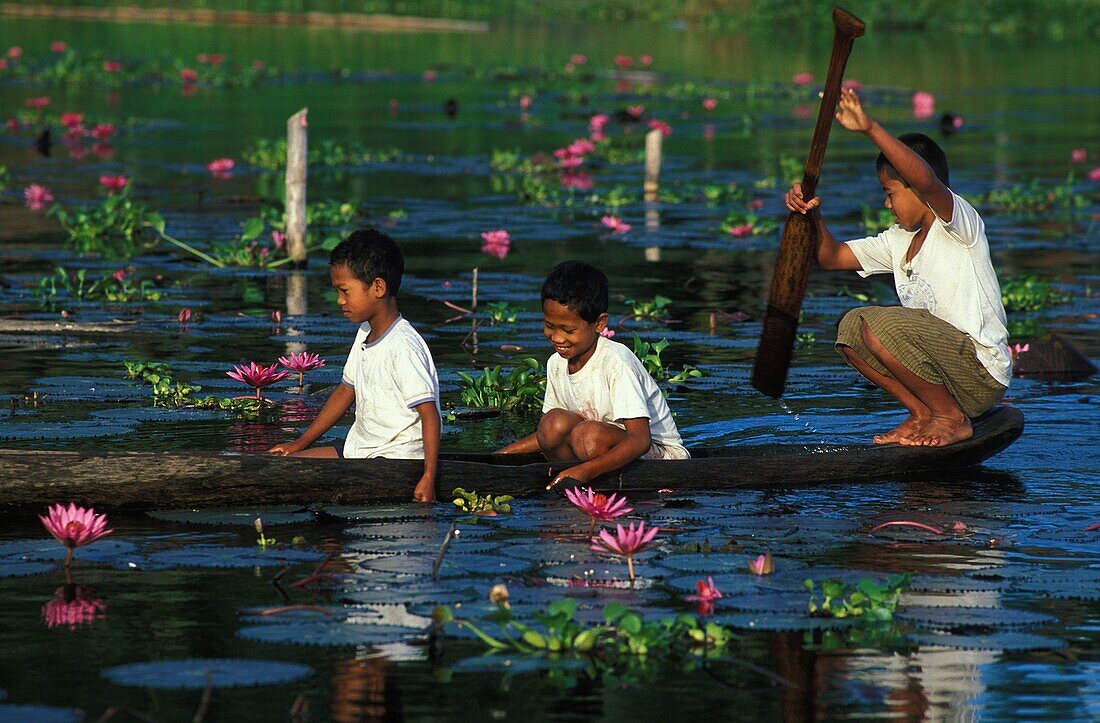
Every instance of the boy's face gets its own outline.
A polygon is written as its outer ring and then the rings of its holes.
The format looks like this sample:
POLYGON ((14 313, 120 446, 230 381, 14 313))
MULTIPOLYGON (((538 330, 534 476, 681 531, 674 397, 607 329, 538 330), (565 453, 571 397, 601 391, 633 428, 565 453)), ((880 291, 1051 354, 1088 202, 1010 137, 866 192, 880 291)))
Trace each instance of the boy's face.
POLYGON ((930 210, 920 199, 912 189, 899 180, 891 177, 884 171, 880 171, 878 176, 885 195, 884 205, 887 209, 891 210, 899 225, 907 231, 915 231, 921 227, 930 210))
POLYGON ((544 326, 544 334, 559 355, 567 360, 569 371, 575 371, 581 368, 593 354, 602 329, 607 325, 607 313, 602 313, 594 323, 586 321, 574 310, 556 301, 547 299, 543 304, 544 326))
POLYGON ((337 295, 337 303, 346 318, 358 325, 373 318, 381 306, 381 299, 386 295, 386 284, 381 278, 377 278, 369 285, 363 282, 345 265, 330 266, 330 278, 337 295))

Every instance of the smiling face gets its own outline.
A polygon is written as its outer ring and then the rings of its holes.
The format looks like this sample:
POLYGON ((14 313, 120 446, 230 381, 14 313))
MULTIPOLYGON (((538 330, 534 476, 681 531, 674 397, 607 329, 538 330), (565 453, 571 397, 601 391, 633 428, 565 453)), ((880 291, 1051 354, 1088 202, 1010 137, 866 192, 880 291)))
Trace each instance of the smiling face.
POLYGON ((330 267, 330 278, 337 295, 337 303, 346 318, 358 325, 371 320, 384 306, 382 301, 386 294, 386 284, 381 278, 377 278, 369 285, 360 280, 347 265, 338 264, 330 267))
POLYGON ((577 371, 582 368, 594 352, 602 329, 606 326, 607 314, 603 313, 593 322, 586 321, 574 310, 552 299, 543 302, 544 334, 559 355, 567 360, 567 366, 570 373, 577 371))
POLYGON ((899 225, 907 231, 915 231, 922 227, 926 221, 931 221, 933 215, 928 206, 923 203, 913 190, 898 179, 893 178, 884 171, 880 171, 878 176, 885 195, 884 205, 887 209, 891 210, 899 225))

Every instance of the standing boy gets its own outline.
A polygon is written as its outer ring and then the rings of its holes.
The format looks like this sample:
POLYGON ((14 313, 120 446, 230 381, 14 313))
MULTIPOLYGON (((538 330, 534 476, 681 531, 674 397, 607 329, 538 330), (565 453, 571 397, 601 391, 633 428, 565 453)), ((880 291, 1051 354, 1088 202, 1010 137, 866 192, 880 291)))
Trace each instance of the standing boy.
MULTIPOLYGON (((892 272, 901 307, 862 307, 848 312, 840 321, 836 348, 857 371, 898 400, 909 412, 908 418, 894 430, 874 437, 875 444, 897 443, 910 446, 946 446, 973 436, 971 420, 1001 401, 1010 380, 1011 363, 1007 343, 1006 317, 981 217, 967 201, 949 190, 947 157, 936 143, 923 134, 908 134, 895 138, 865 113, 854 89, 844 89, 835 116, 844 129, 864 133, 881 151, 875 166, 885 195, 885 207, 891 210, 898 223, 878 235, 838 244, 817 212, 813 213, 818 232, 817 261, 825 269, 856 270, 861 276, 892 272)), ((786 207, 804 214, 820 206, 820 198, 804 199, 798 182, 786 193, 786 207)))
POLYGON ((588 263, 568 260, 555 266, 542 286, 544 333, 556 352, 547 362, 547 383, 542 417, 535 433, 497 451, 502 454, 542 451, 550 461, 582 461, 559 474, 547 486, 551 488, 567 476, 584 483, 602 474, 618 469, 641 456, 650 459, 689 459, 662 392, 639 359, 627 347, 602 336, 608 317, 609 289, 606 274, 588 263))
POLYGON ((438 378, 428 346, 410 323, 401 317, 396 300, 404 269, 403 255, 391 237, 372 229, 355 231, 331 251, 330 276, 342 314, 359 327, 343 371, 342 383, 334 390, 316 418, 297 440, 270 448, 272 454, 318 457, 424 459, 424 471, 413 491, 415 501, 434 502, 440 432, 438 378), (334 425, 354 402, 356 418, 342 447, 306 448, 334 425))

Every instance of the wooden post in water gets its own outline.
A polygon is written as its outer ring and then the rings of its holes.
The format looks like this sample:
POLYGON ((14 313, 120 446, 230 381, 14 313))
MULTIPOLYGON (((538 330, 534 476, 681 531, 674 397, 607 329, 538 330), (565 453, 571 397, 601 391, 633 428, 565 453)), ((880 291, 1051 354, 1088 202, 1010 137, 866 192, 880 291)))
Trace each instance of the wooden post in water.
POLYGON ((285 184, 286 228, 286 239, 288 252, 294 267, 303 268, 307 265, 306 224, 306 200, 308 164, 308 130, 307 117, 308 109, 303 108, 287 120, 287 158, 285 184))
POLYGON ((657 200, 658 184, 661 163, 663 134, 658 128, 647 133, 645 140, 645 168, 644 191, 644 200, 648 202, 657 200))

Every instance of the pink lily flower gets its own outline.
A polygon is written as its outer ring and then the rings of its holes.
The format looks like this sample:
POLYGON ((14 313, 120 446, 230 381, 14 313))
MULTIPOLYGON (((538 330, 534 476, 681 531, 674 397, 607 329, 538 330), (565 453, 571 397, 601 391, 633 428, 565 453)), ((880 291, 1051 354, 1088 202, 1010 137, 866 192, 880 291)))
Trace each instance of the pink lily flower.
POLYGON ((300 390, 303 385, 303 376, 305 372, 325 366, 325 361, 317 354, 309 352, 303 352, 299 353, 292 353, 287 357, 279 357, 278 362, 285 368, 298 374, 298 383, 300 390))
POLYGON ((599 331, 600 335, 606 338, 612 338, 615 336, 616 332, 612 329, 608 327, 605 327, 599 331))
POLYGON ((225 56, 222 54, 211 54, 208 59, 210 64, 214 66, 221 65, 225 60, 225 56))
POLYGON ((631 225, 624 222, 616 216, 611 215, 601 216, 601 222, 612 234, 624 234, 628 232, 632 229, 631 225))
POLYGON ((793 75, 792 81, 795 85, 802 86, 807 86, 813 83, 814 77, 810 72, 801 72, 793 75))
POLYGON ((92 153, 96 155, 99 158, 106 160, 114 157, 116 152, 114 148, 108 144, 104 143, 95 143, 92 147, 92 153))
POLYGON ((587 59, 586 55, 580 54, 572 54, 569 62, 575 66, 581 66, 587 64, 587 59))
POLYGON ((38 211, 43 209, 46 205, 54 200, 52 195, 48 189, 38 184, 32 184, 24 189, 24 198, 26 206, 33 211, 38 211))
POLYGON ((256 71, 260 71, 264 69, 265 63, 258 59, 254 59, 251 64, 252 69, 256 71))
POLYGON ((570 155, 579 156, 583 156, 594 151, 595 147, 594 143, 590 140, 586 138, 581 138, 576 140, 575 140, 565 149, 570 155))
POLYGON ((112 124, 106 123, 102 123, 95 126, 91 132, 92 137, 98 140, 105 140, 110 138, 116 131, 116 127, 112 124))
POLYGON ((712 112, 717 106, 717 100, 713 98, 709 97, 703 99, 702 104, 703 108, 708 112, 712 112))
POLYGON ((212 161, 207 165, 207 170, 214 176, 218 178, 227 178, 231 176, 231 172, 235 165, 235 161, 230 158, 220 158, 212 161))
POLYGON ((708 615, 713 614, 714 610, 715 602, 723 597, 722 593, 716 587, 713 582, 713 578, 708 576, 707 580, 698 580, 696 583, 697 594, 685 596, 685 599, 689 601, 698 602, 697 614, 702 615, 708 615))
POLYGON ((178 314, 177 320, 180 325, 184 325, 188 323, 192 317, 192 311, 188 308, 184 307, 178 314))
POLYGON ((729 229, 729 234, 734 237, 738 238, 752 235, 754 228, 752 224, 743 224, 734 226, 729 229))
POLYGON ((1071 151, 1071 163, 1084 163, 1087 159, 1087 152, 1085 148, 1076 148, 1071 151))
POLYGON ((196 70, 189 68, 183 68, 180 73, 181 81, 185 83, 195 83, 199 75, 196 70))
POLYGON ((755 575, 764 575, 774 573, 774 568, 773 559, 770 553, 760 555, 747 563, 750 572, 755 575))
POLYGON ((504 229, 482 232, 480 237, 484 240, 481 249, 482 253, 490 255, 502 260, 509 254, 511 241, 509 233, 504 229))
POLYGON ((631 56, 623 55, 616 55, 614 59, 615 65, 622 69, 627 69, 633 65, 633 59, 631 56))
POLYGON ((1010 347, 1010 351, 1012 359, 1015 360, 1020 354, 1028 352, 1030 348, 1030 344, 1028 343, 1023 344, 1017 343, 1010 347))
POLYGON ((593 524, 597 521, 605 521, 609 522, 633 511, 633 507, 628 507, 626 499, 615 494, 606 495, 598 493, 591 489, 572 488, 566 490, 566 497, 578 508, 593 519, 593 524))
POLYGON ((7 57, 13 59, 19 59, 23 53, 23 49, 19 46, 11 46, 7 51, 7 57))
POLYGON ((590 128, 594 131, 602 131, 610 120, 610 116, 607 114, 597 114, 590 117, 589 122, 590 128))
POLYGON ((86 509, 71 503, 67 508, 61 504, 57 504, 47 509, 47 515, 39 515, 39 518, 50 534, 68 549, 65 564, 67 568, 71 563, 74 548, 92 543, 114 531, 107 528, 107 518, 105 514, 96 515, 93 507, 86 509))
POLYGON ((532 98, 528 95, 522 95, 519 99, 519 105, 521 110, 525 111, 529 109, 532 103, 532 98))
POLYGON ((47 628, 68 627, 70 631, 104 617, 107 605, 104 601, 94 598, 95 589, 89 586, 68 584, 57 588, 53 599, 43 606, 41 613, 47 628))
POLYGON ((277 325, 281 324, 282 319, 282 315, 280 310, 274 310, 271 314, 272 321, 277 325))
POLYGON ((271 235, 273 242, 275 246, 276 250, 281 250, 284 246, 286 237, 284 233, 277 231, 273 231, 271 235))
POLYGON ((25 105, 35 109, 41 109, 50 104, 50 98, 46 96, 36 97, 25 99, 25 105))
POLYGON ((104 62, 102 67, 105 72, 112 73, 117 73, 123 69, 123 64, 120 62, 112 60, 109 60, 104 62))
MULTIPOLYGON (((559 166, 563 169, 574 169, 584 164, 584 157, 564 154, 559 159, 559 166)), ((566 149, 558 149, 562 151, 566 149)), ((556 151, 554 155, 558 155, 556 151)))
POLYGON ((110 192, 114 192, 124 188, 129 184, 129 180, 126 176, 121 175, 117 176, 100 176, 99 179, 100 184, 110 192))
POLYGON ((431 82, 437 79, 438 75, 437 71, 429 69, 424 71, 423 75, 423 79, 428 82, 431 82))
POLYGON ((645 106, 640 104, 632 105, 627 107, 627 112, 631 115, 637 118, 641 117, 645 111, 645 106))
POLYGON ((18 119, 14 118, 8 118, 5 122, 9 132, 12 133, 18 133, 20 130, 20 123, 18 119))
POLYGON ((1100 167, 1096 167, 1089 172, 1087 176, 1089 180, 1096 181, 1100 181, 1100 167))
POLYGON ((120 283, 123 283, 126 275, 125 269, 117 269, 112 275, 113 278, 120 283))
POLYGON ((641 66, 648 67, 652 65, 653 59, 651 55, 647 54, 643 54, 639 59, 641 66))
POLYGON ((68 112, 64 112, 60 114, 60 120, 61 124, 68 128, 75 126, 79 126, 83 123, 84 115, 83 113, 68 112))
POLYGON ((672 134, 672 127, 667 123, 658 119, 650 119, 647 126, 652 130, 659 130, 665 138, 672 134))
POLYGON ((236 365, 234 370, 227 372, 227 376, 256 388, 256 399, 261 399, 261 389, 289 377, 291 372, 277 370, 276 365, 264 366, 251 362, 247 365, 236 365))
POLYGON ((50 45, 50 51, 58 54, 66 52, 68 49, 68 45, 63 41, 53 41, 50 45))
POLYGON ((932 116, 935 112, 935 99, 932 94, 924 91, 918 91, 912 96, 913 110, 913 114, 916 119, 923 119, 932 116))
POLYGON ((633 562, 633 556, 647 547, 654 539, 660 528, 656 527, 645 528, 645 522, 638 522, 637 528, 633 522, 626 528, 617 523, 614 536, 605 529, 601 529, 599 535, 591 538, 591 544, 590 549, 597 552, 606 552, 626 557, 630 579, 634 581, 635 577, 633 562))

